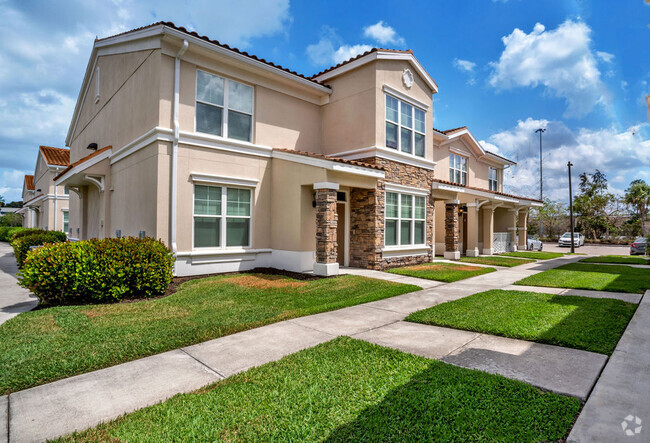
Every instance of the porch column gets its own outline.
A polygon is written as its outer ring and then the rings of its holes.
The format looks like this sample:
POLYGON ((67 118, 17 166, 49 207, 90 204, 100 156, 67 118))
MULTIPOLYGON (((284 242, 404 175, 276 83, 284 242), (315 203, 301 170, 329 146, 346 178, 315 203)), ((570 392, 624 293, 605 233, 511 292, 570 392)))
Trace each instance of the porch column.
POLYGON ((459 200, 453 200, 445 203, 445 247, 444 258, 447 259, 457 260, 460 258, 459 243, 459 219, 458 221, 459 200))
POLYGON ((466 254, 469 257, 475 257, 479 255, 478 242, 478 234, 479 230, 478 223, 478 207, 477 203, 468 203, 467 206, 468 211, 467 222, 467 236, 466 243, 467 241, 466 254))
POLYGON ((494 222, 494 208, 487 206, 483 207, 483 255, 493 255, 493 244, 494 222))
POLYGON ((339 265, 337 262, 337 232, 338 218, 336 208, 338 184, 328 182, 314 183, 316 210, 316 261, 313 267, 314 274, 324 276, 338 275, 339 271, 339 265))
POLYGON ((512 252, 517 251, 517 226, 518 216, 519 210, 513 208, 508 210, 508 230, 510 234, 510 243, 512 252))
POLYGON ((518 227, 519 240, 518 243, 518 250, 527 250, 527 224, 528 210, 520 210, 519 214, 518 227))

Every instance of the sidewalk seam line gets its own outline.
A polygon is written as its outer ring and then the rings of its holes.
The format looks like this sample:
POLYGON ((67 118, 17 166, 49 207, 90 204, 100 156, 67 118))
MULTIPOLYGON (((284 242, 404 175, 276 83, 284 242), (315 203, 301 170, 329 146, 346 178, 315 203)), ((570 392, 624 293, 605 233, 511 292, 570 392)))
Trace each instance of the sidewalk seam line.
MULTIPOLYGON (((395 324, 405 320, 401 319, 403 320, 398 320, 382 325, 378 326, 362 331, 356 333, 351 335, 347 335, 348 337, 353 338, 357 335, 365 333, 376 330, 380 328, 381 328, 395 324)), ((364 339, 360 339, 358 340, 362 340, 364 339)))
POLYGON ((443 358, 448 356, 460 349, 466 346, 479 338, 485 334, 477 333, 478 335, 465 343, 449 352, 442 357, 443 358))
POLYGON ((225 376, 218 371, 212 368, 200 360, 190 354, 183 348, 179 348, 181 351, 197 362, 203 366, 216 374, 224 379, 226 378, 225 376))

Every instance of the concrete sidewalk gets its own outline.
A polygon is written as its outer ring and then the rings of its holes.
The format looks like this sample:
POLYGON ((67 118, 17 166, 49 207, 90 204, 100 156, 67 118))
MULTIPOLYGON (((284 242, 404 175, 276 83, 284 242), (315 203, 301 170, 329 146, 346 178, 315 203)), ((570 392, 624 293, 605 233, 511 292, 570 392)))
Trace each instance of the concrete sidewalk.
MULTIPOLYGON (((412 312, 489 289, 501 288, 529 275, 576 260, 572 258, 563 258, 544 263, 534 263, 500 271, 449 284, 409 278, 377 271, 353 270, 357 274, 394 281, 431 285, 428 289, 366 304, 281 322, 93 372, 73 377, 0 397, 0 443, 3 430, 8 429, 10 442, 41 441, 91 427, 129 412, 164 400, 178 393, 187 392, 255 366, 261 365, 341 335, 347 335, 374 340, 373 336, 397 330, 397 335, 404 331, 403 319, 412 312)), ((554 389, 562 392, 569 379, 577 384, 571 395, 581 396, 606 357, 585 358, 583 352, 552 347, 540 347, 518 340, 492 342, 488 337, 466 341, 467 332, 454 330, 443 331, 427 329, 426 338, 411 334, 410 341, 424 341, 431 356, 437 355, 436 344, 443 337, 452 336, 463 352, 445 352, 448 361, 461 366, 480 369, 527 381, 546 389, 554 389), (578 367, 587 375, 584 380, 556 375, 556 371, 575 373, 578 367), (567 366, 558 365, 559 352, 565 352, 567 366), (555 366, 549 366, 548 374, 542 374, 546 361, 557 360, 555 366)))
POLYGON ((13 251, 10 245, 5 242, 0 242, 0 324, 19 314, 34 309, 38 303, 38 299, 27 290, 17 285, 17 276, 18 268, 13 251))
POLYGON ((645 294, 636 312, 608 362, 572 430, 568 439, 571 442, 650 442, 650 289, 645 294))

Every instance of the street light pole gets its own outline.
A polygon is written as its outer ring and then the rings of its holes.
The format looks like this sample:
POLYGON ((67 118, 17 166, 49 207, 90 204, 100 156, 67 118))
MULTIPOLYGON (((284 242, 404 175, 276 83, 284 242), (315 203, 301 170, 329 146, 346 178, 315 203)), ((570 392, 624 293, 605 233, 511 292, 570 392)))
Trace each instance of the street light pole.
POLYGON ((570 221, 571 243, 571 253, 575 253, 574 236, 574 217, 573 213, 572 194, 571 171, 571 167, 574 165, 570 162, 567 163, 568 168, 569 184, 569 199, 570 221))
MULTIPOLYGON (((546 131, 546 129, 540 128, 534 132, 539 133, 540 162, 539 165, 540 195, 540 199, 543 203, 543 168, 542 145, 542 133, 546 131)), ((543 223, 540 215, 540 237, 544 236, 543 235, 543 223)))

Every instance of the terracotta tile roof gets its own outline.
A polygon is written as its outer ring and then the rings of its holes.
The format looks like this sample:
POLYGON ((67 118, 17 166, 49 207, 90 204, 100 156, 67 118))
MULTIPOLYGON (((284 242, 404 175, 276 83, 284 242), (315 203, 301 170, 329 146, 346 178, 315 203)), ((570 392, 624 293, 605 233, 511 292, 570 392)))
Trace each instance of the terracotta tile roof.
POLYGON ((176 26, 173 22, 160 21, 155 23, 114 35, 100 39, 96 39, 96 41, 101 41, 146 29, 161 25, 163 25, 213 44, 220 47, 245 56, 301 78, 312 82, 318 85, 328 87, 313 79, 313 77, 308 77, 284 67, 239 49, 209 38, 209 37, 200 35, 194 31, 190 31, 183 27, 176 26))
POLYGON ((527 200, 542 203, 542 201, 537 199, 509 194, 497 191, 492 191, 487 189, 465 185, 460 184, 449 181, 438 179, 433 179, 433 181, 440 183, 464 188, 474 190, 480 191, 512 198, 527 200))
POLYGON ((490 151, 485 150, 487 151, 485 152, 496 157, 500 158, 509 162, 515 163, 516 164, 515 162, 511 160, 506 157, 500 155, 490 151))
POLYGON ((29 190, 33 190, 35 189, 34 184, 34 176, 32 175, 25 175, 24 178, 25 185, 28 191, 29 190))
POLYGON ((325 160, 357 166, 361 167, 374 169, 383 171, 385 169, 383 167, 362 162, 354 160, 350 160, 336 157, 332 157, 320 154, 313 153, 304 151, 293 150, 287 149, 274 148, 273 151, 275 151, 298 155, 303 156, 325 160))
POLYGON ((111 145, 106 146, 106 147, 99 149, 91 154, 87 156, 82 158, 71 164, 55 177, 54 180, 57 180, 66 173, 73 168, 87 161, 105 151, 112 149, 111 145))
POLYGON ((413 54, 413 51, 411 49, 405 50, 400 50, 381 48, 377 48, 375 47, 363 53, 351 58, 336 65, 328 68, 316 74, 311 77, 313 79, 319 76, 338 68, 372 53, 379 51, 399 53, 406 53, 413 54))
POLYGON ((68 166, 70 159, 70 153, 69 149, 65 149, 46 146, 40 146, 39 148, 44 157, 45 161, 49 165, 68 166))
POLYGON ((453 133, 458 132, 462 130, 466 130, 467 128, 467 126, 461 126, 463 127, 459 127, 442 131, 438 131, 446 135, 452 134, 453 133))

